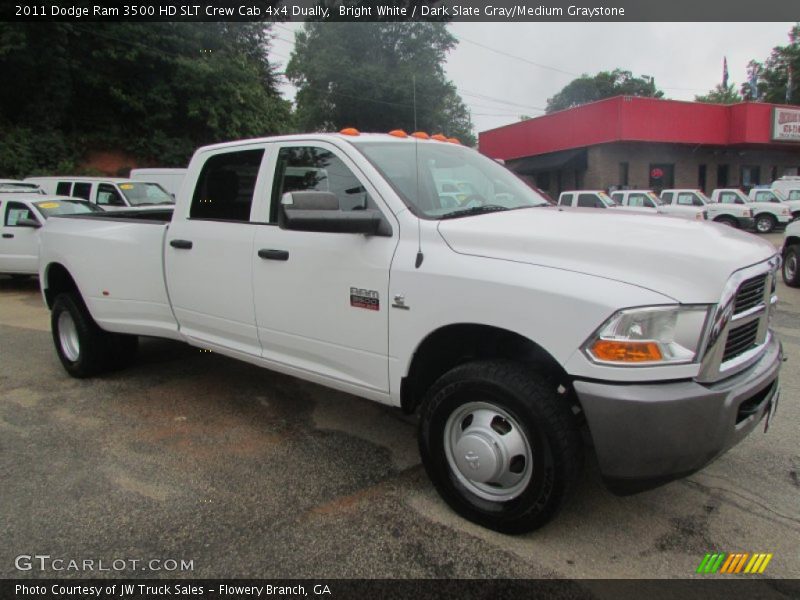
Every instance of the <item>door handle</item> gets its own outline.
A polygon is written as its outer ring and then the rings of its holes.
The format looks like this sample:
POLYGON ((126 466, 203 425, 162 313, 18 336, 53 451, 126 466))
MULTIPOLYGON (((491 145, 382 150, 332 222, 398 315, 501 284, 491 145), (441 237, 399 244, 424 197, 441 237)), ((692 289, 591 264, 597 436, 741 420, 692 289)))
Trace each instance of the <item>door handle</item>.
POLYGON ((7 239, 9 239, 14 238, 14 234, 7 233, 3 233, 5 234, 2 234, 2 238, 7 239))
POLYGON ((289 252, 284 250, 268 249, 260 249, 258 252, 258 256, 263 259, 272 260, 287 261, 289 257, 289 252))
POLYGON ((190 249, 194 246, 191 240, 174 239, 170 241, 170 245, 175 248, 180 249, 190 249))

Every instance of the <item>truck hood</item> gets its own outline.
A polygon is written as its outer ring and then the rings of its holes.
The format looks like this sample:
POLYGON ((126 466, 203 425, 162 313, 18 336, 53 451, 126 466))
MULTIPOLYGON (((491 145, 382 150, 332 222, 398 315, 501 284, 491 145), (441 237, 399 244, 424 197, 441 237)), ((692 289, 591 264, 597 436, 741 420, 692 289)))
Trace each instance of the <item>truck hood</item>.
POLYGON ((717 224, 637 214, 621 210, 530 208, 439 221, 438 230, 445 241, 456 253, 513 261, 578 272, 624 282, 658 292, 682 303, 716 303, 720 298, 726 281, 734 271, 767 260, 777 252, 772 245, 750 234, 717 224))

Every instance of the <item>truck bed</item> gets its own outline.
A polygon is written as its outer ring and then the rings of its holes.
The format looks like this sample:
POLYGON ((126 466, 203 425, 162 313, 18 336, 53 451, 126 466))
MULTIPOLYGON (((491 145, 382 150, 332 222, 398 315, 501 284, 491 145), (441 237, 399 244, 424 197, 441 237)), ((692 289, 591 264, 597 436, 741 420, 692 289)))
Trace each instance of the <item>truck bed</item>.
MULTIPOLYGON (((50 218, 41 232, 40 265, 62 264, 72 276, 92 315, 102 328, 114 332, 156 335, 163 337, 179 337, 177 323, 171 310, 164 277, 164 242, 173 210, 155 210, 151 211, 120 211, 112 213, 97 213, 50 218)), ((40 273, 41 281, 46 281, 45 273, 40 273)))

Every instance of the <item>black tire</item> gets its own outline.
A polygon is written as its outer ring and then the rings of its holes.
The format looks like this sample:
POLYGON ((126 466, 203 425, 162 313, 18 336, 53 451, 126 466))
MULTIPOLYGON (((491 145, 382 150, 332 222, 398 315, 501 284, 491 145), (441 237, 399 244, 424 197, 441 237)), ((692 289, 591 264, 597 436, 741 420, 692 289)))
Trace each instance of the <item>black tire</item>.
MULTIPOLYGON (((555 383, 535 374, 529 367, 509 361, 494 360, 469 363, 457 367, 445 374, 433 385, 424 402, 420 421, 419 444, 423 465, 442 498, 460 515, 487 528, 506 533, 522 533, 542 527, 555 516, 575 486, 583 463, 583 445, 579 429, 569 404, 558 395, 555 383), (471 428, 472 414, 461 420, 460 413, 476 405, 476 399, 507 414, 510 421, 526 439, 532 452, 529 479, 515 496, 500 501, 481 497, 459 471, 466 473, 468 469, 452 466, 445 449, 447 433, 471 428), (452 415, 455 419, 455 428, 447 423, 452 415)), ((476 457, 469 452, 462 457, 466 461, 475 461, 476 457)), ((485 487, 498 484, 489 482, 477 484, 485 487)))
POLYGON ((72 376, 78 378, 85 378, 100 374, 109 370, 123 368, 135 355, 138 345, 138 337, 111 333, 101 329, 92 318, 82 299, 75 293, 64 293, 56 297, 51 313, 51 330, 57 354, 66 371, 72 376), (74 326, 74 336, 65 331, 74 326))
POLYGON ((755 228, 757 232, 765 234, 770 233, 774 230, 777 224, 777 220, 773 215, 769 214, 762 214, 756 216, 755 221, 755 228))
POLYGON ((783 265, 782 270, 783 280, 786 285, 792 287, 800 287, 800 245, 796 244, 788 247, 783 257, 783 265))
POLYGON ((717 223, 729 226, 735 228, 739 229, 739 223, 732 217, 723 216, 713 220, 717 223))

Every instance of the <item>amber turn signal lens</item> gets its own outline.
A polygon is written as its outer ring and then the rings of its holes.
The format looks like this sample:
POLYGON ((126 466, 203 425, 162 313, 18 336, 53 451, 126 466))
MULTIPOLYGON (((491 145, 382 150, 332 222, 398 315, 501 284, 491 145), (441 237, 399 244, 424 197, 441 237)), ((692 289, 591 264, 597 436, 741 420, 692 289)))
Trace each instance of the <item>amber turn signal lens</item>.
POLYGON ((355 128, 345 128, 340 131, 340 134, 345 135, 352 136, 356 136, 360 135, 360 131, 355 128))
POLYGON ((609 340, 599 339, 591 347, 592 354, 599 360, 611 362, 650 362, 661 361, 663 357, 659 347, 657 343, 650 341, 625 341, 609 340))

